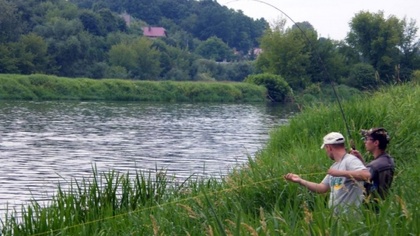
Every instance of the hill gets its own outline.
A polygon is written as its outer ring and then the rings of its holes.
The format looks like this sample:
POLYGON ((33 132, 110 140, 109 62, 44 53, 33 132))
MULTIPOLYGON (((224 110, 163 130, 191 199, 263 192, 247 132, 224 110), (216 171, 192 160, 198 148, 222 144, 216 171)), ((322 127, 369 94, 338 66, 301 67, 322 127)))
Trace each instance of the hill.
POLYGON ((258 40, 269 25, 264 19, 254 20, 241 13, 223 7, 215 1, 164 0, 150 1, 130 1, 52 0, 40 1, 34 0, 22 1, 0 0, 2 12, 0 19, 1 32, 0 37, 0 73, 15 73, 26 74, 39 73, 70 77, 147 79, 152 80, 241 80, 254 70, 251 64, 242 61, 250 58, 251 49, 258 46, 258 40), (159 27, 164 29, 166 33, 162 38, 152 40, 142 35, 145 27, 159 27), (236 63, 222 64, 221 61, 240 61, 236 63))

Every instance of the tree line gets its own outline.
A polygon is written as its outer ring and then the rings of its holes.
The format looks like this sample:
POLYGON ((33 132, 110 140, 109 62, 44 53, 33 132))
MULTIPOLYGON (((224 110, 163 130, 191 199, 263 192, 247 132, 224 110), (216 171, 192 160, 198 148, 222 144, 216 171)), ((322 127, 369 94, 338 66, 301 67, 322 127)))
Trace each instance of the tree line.
POLYGON ((267 30, 261 40, 261 47, 264 52, 256 61, 257 69, 267 73, 281 75, 293 89, 305 89, 319 83, 329 83, 333 82, 350 86, 361 90, 374 89, 383 84, 403 82, 411 80, 413 72, 420 69, 420 42, 416 35, 418 29, 414 20, 399 19, 394 16, 385 17, 383 12, 372 13, 361 11, 354 16, 350 22, 350 31, 345 39, 340 42, 317 36, 316 30, 307 22, 298 23, 290 28, 284 28, 285 20, 278 22, 277 27, 267 30))
POLYGON ((229 80, 240 81, 248 74, 253 72, 251 63, 244 59, 252 48, 257 46, 257 40, 268 27, 268 23, 263 19, 255 21, 241 13, 226 8, 213 1, 155 1, 151 6, 150 1, 128 1, 116 2, 112 1, 18 0, 14 1, 0 0, 0 5, 4 13, 0 18, 0 24, 2 31, 0 35, 0 73, 43 73, 69 77, 149 79, 150 80, 215 80, 229 80), (163 26, 168 32, 168 37, 152 41, 142 36, 142 26, 163 26), (122 12, 130 14, 133 18, 129 27, 121 16, 122 12), (146 9, 152 12, 158 5, 161 13, 147 13, 146 9), (221 61, 236 61, 236 63, 225 64, 221 61), (233 22, 242 22, 242 26, 233 22))
POLYGON ((269 74, 281 76, 294 91, 311 90, 316 85, 334 82, 347 85, 362 90, 375 88, 384 83, 392 83, 410 80, 415 71, 420 69, 419 39, 415 37, 418 29, 415 21, 391 16, 386 17, 383 13, 358 12, 350 22, 350 31, 344 40, 338 41, 320 37, 309 22, 300 22, 289 28, 285 27, 285 18, 271 25, 263 18, 254 20, 241 12, 229 9, 213 0, 192 1, 188 0, 125 0, 121 1, 99 0, 0 0, 1 13, 0 18, 0 73, 12 73, 27 74, 40 73, 71 77, 138 79, 143 80, 220 80, 243 81, 248 75, 269 74), (168 31, 168 37, 152 40, 141 35, 144 26, 162 26, 168 31), (130 15, 132 20, 129 26, 120 16, 124 13, 130 15), (253 48, 262 48, 262 52, 258 57, 253 54, 253 48))

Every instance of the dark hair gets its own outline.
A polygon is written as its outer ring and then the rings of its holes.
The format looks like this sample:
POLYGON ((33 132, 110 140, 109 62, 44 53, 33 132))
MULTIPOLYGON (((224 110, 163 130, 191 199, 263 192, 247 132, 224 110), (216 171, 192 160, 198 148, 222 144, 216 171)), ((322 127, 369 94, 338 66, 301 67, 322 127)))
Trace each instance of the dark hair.
POLYGON ((372 128, 369 130, 361 130, 361 134, 365 137, 369 137, 376 141, 376 140, 379 141, 379 149, 384 150, 386 149, 388 144, 390 140, 390 136, 388 134, 387 130, 383 128, 372 128))

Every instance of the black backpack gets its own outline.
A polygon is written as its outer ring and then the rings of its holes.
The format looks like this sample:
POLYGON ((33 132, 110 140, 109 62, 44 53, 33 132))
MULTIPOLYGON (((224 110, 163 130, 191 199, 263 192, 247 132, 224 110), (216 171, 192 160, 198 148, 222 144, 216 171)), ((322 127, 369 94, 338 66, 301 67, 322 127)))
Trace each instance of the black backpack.
POLYGON ((395 164, 393 158, 388 155, 389 154, 384 153, 368 164, 367 166, 371 174, 371 178, 369 182, 365 182, 365 192, 367 196, 373 196, 374 198, 379 197, 383 199, 386 197, 392 184, 395 170, 395 164))

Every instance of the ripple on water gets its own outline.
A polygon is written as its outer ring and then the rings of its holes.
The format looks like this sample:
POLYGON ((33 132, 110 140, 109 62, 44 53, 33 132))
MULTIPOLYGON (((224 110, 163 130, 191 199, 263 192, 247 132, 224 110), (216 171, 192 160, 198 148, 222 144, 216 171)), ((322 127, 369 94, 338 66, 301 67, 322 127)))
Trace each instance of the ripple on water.
POLYGON ((287 117, 292 114, 287 110, 270 108, 262 104, 167 104, 88 102, 21 102, 1 101, 0 106, 0 131, 3 137, 0 146, 2 165, 0 172, 0 184, 2 191, 0 195, 0 211, 4 211, 6 204, 11 208, 27 203, 31 199, 48 202, 57 189, 58 184, 65 186, 74 179, 91 178, 93 166, 100 172, 111 170, 134 173, 138 171, 155 172, 163 169, 170 175, 182 180, 192 175, 203 177, 222 177, 233 167, 244 162, 260 148, 268 138, 268 133, 273 127, 287 123, 287 117))

